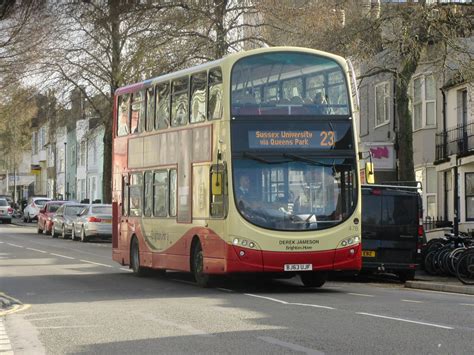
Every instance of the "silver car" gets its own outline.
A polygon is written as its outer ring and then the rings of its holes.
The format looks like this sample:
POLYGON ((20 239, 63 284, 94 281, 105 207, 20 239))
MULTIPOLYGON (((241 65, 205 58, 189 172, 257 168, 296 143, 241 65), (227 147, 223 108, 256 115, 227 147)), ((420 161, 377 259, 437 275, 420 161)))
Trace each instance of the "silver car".
POLYGON ((72 234, 72 227, 74 222, 78 219, 78 214, 85 209, 84 208, 88 206, 87 204, 71 203, 65 203, 59 208, 53 216, 52 220, 53 224, 52 229, 52 237, 55 238, 60 235, 64 239, 65 239, 72 234))
POLYGON ((91 204, 84 209, 74 223, 72 233, 72 239, 80 238, 82 242, 87 242, 90 238, 95 237, 102 239, 110 239, 112 236, 112 206, 107 204, 91 204))
POLYGON ((0 198, 0 219, 2 222, 3 223, 11 223, 12 219, 13 210, 6 199, 4 198, 0 198))

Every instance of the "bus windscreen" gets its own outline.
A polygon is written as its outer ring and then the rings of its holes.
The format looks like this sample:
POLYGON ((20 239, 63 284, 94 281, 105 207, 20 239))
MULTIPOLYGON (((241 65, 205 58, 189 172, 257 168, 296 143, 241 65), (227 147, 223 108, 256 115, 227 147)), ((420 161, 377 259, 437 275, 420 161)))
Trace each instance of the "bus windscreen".
POLYGON ((272 52, 247 57, 238 61, 232 69, 232 98, 232 116, 272 115, 295 116, 295 115, 346 116, 350 114, 348 89, 344 72, 337 62, 329 58, 305 53, 281 52, 272 52))

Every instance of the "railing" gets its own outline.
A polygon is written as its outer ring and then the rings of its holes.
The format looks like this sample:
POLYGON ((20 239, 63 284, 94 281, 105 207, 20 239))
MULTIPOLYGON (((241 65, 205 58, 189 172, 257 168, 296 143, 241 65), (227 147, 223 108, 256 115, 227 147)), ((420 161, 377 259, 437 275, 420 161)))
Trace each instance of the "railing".
POLYGON ((474 151, 474 121, 464 125, 460 124, 443 132, 436 133, 436 159, 437 161, 445 159, 452 155, 464 155, 471 151, 474 151))
POLYGON ((425 231, 427 231, 438 228, 450 227, 452 229, 453 225, 452 221, 448 221, 443 219, 443 218, 438 216, 434 217, 428 216, 423 219, 423 227, 425 231))

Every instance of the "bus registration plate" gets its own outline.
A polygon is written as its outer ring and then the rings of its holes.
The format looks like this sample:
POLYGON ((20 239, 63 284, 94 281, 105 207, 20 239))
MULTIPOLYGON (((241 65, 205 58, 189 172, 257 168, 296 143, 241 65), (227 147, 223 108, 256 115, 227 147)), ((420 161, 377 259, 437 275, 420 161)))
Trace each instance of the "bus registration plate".
POLYGON ((313 270, 313 268, 312 264, 285 264, 284 267, 284 271, 309 271, 313 270))

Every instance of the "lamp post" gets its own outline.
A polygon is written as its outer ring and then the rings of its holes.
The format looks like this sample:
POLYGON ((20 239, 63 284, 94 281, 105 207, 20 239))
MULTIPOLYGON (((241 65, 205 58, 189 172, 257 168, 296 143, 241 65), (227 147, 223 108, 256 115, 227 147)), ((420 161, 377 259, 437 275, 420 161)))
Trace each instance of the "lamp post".
POLYGON ((65 173, 64 182, 65 200, 68 200, 68 194, 67 175, 67 142, 64 142, 64 165, 65 163, 64 170, 64 175, 65 173))

